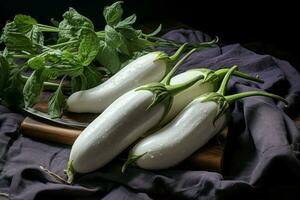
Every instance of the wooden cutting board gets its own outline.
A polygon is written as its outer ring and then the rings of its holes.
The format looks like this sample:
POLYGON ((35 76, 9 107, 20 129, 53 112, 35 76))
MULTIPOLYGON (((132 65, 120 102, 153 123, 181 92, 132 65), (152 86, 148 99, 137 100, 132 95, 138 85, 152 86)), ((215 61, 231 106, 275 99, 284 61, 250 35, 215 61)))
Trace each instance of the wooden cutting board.
MULTIPOLYGON (((23 135, 30 137, 38 138, 43 140, 50 141, 63 144, 72 145, 80 133, 81 133, 82 129, 71 128, 53 123, 46 122, 31 118, 32 117, 26 117, 21 125, 21 131, 23 135)), ((221 172, 222 166, 222 161, 224 149, 226 141, 227 133, 227 127, 221 133, 211 140, 204 146, 186 160, 184 164, 194 169, 214 171, 221 172)), ((82 114, 68 113, 62 117, 75 120, 81 122, 90 122, 98 115, 92 114, 82 114)), ((42 112, 47 112, 47 102, 41 102, 36 104, 34 108, 42 112)))

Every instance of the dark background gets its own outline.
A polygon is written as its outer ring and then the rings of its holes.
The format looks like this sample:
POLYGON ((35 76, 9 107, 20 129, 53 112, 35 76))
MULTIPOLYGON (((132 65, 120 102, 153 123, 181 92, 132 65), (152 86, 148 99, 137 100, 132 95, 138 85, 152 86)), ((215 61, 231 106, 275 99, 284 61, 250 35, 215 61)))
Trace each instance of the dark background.
MULTIPOLYGON (((213 36, 218 35, 222 43, 228 44, 233 43, 240 43, 250 49, 262 54, 270 54, 279 58, 287 60, 299 70, 300 66, 300 57, 298 49, 299 39, 299 13, 298 6, 294 3, 286 1, 264 3, 252 1, 241 1, 238 3, 222 3, 215 1, 208 1, 186 0, 182 1, 160 0, 125 0, 123 5, 124 17, 136 12, 138 19, 137 24, 151 24, 153 25, 161 23, 167 29, 181 27, 180 22, 188 26, 205 32, 213 36)), ((102 15, 102 10, 105 5, 109 5, 115 1, 104 0, 54 0, 50 1, 32 0, 21 1, 19 0, 0 1, 0 27, 2 28, 7 20, 13 19, 14 15, 20 13, 30 15, 35 18, 41 23, 50 24, 50 19, 53 18, 60 21, 64 12, 70 7, 74 7, 77 11, 91 19, 99 30, 103 28, 104 24, 104 19, 102 15)))

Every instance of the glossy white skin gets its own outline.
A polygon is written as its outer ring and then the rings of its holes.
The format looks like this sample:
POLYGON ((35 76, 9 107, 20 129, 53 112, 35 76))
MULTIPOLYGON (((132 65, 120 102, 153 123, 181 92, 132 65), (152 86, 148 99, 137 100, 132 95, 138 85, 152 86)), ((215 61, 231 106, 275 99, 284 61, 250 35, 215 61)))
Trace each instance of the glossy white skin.
POLYGON ((101 114, 85 129, 83 131, 76 140, 72 147, 69 161, 71 161, 75 171, 81 173, 85 173, 93 171, 105 165, 141 136, 147 131, 159 123, 163 115, 165 108, 161 103, 151 109, 146 111, 146 109, 152 101, 153 93, 147 90, 138 90, 140 91, 131 90, 120 97, 115 101, 101 114))
POLYGON ((226 124, 226 115, 222 115, 215 123, 215 126, 213 123, 218 111, 218 107, 216 103, 212 101, 200 103, 200 99, 196 99, 191 103, 175 118, 163 128, 155 133, 137 143, 130 152, 135 155, 141 155, 145 153, 145 155, 138 159, 136 164, 141 168, 153 170, 165 169, 176 165, 188 157, 198 149, 208 142, 213 137, 222 130, 222 129, 226 124))
MULTIPOLYGON (((214 90, 214 86, 210 83, 209 82, 203 83, 203 80, 200 80, 194 84, 190 87, 175 95, 173 101, 172 105, 170 110, 162 122, 162 124, 166 124, 167 123, 171 120, 186 106, 192 101, 196 98, 203 94, 208 92, 212 92, 214 90)), ((172 78, 170 82, 170 85, 174 85, 184 83, 203 74, 201 71, 197 70, 190 70, 185 72, 184 72, 177 75, 172 78)))
POLYGON ((100 113, 106 109, 110 104, 123 94, 128 91, 142 85, 152 82, 156 82, 162 80, 166 72, 167 68, 166 61, 164 60, 156 60, 160 52, 153 52, 140 57, 123 68, 113 76, 109 79, 103 83, 93 88, 86 90, 73 93, 67 100, 68 110, 72 112, 83 113, 100 113))

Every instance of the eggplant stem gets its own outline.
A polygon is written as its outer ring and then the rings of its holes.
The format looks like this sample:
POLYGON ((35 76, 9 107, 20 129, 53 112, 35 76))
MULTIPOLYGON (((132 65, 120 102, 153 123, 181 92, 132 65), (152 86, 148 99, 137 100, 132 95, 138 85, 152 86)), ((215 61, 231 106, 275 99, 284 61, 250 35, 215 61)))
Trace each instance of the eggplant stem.
POLYGON ((198 49, 194 48, 181 58, 169 72, 164 78, 161 82, 162 83, 168 85, 169 85, 170 81, 170 80, 177 70, 186 59, 193 53, 198 49))
POLYGON ((223 79, 223 80, 221 84, 218 91, 217 92, 218 94, 225 95, 225 94, 229 80, 232 74, 238 67, 239 66, 235 65, 231 67, 228 71, 223 79))
POLYGON ((51 172, 51 171, 47 169, 42 166, 40 166, 40 170, 41 169, 48 174, 53 177, 60 182, 66 184, 70 184, 68 182, 58 175, 53 172, 51 172))
POLYGON ((200 80, 204 78, 204 75, 200 75, 196 77, 195 77, 192 79, 184 83, 182 83, 174 85, 166 85, 166 88, 173 96, 186 89, 190 87, 200 80))
MULTIPOLYGON (((235 76, 240 77, 244 79, 254 81, 260 83, 264 83, 264 80, 260 79, 261 78, 257 75, 254 77, 240 71, 234 71, 232 75, 235 76)), ((220 77, 223 78, 225 76, 229 69, 228 68, 226 69, 220 69, 214 72, 220 77)))
POLYGON ((121 169, 121 172, 124 173, 128 167, 134 165, 138 159, 139 159, 146 154, 148 153, 146 152, 140 155, 137 155, 129 154, 128 158, 124 164, 123 165, 121 169))
POLYGON ((177 59, 178 59, 178 58, 186 48, 187 47, 187 43, 183 43, 185 44, 181 45, 173 55, 165 57, 168 59, 167 66, 166 65, 167 69, 165 75, 165 76, 168 75, 169 72, 171 71, 175 64, 177 59))
POLYGON ((228 102, 230 104, 236 101, 237 100, 247 97, 254 96, 262 96, 271 97, 271 98, 279 100, 283 102, 286 106, 288 105, 288 101, 282 97, 277 95, 262 91, 247 91, 249 92, 245 92, 232 95, 225 96, 225 98, 228 102))
POLYGON ((171 56, 170 55, 170 60, 174 62, 175 61, 176 61, 181 54, 185 49, 187 45, 187 43, 184 43, 184 44, 180 46, 176 52, 171 56))

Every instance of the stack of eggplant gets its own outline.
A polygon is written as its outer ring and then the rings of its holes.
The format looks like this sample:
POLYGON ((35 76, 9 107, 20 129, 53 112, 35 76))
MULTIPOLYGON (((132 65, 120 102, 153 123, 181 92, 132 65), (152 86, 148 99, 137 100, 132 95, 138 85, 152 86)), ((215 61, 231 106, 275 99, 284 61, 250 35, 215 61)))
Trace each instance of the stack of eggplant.
POLYGON ((126 149, 130 147, 128 158, 124 163, 122 171, 132 164, 142 168, 153 170, 165 169, 176 165, 188 157, 205 144, 225 127, 228 122, 230 115, 229 108, 230 104, 241 98, 252 96, 266 96, 288 103, 282 97, 262 91, 252 91, 225 96, 227 85, 231 75, 258 82, 263 82, 257 77, 253 77, 238 71, 236 66, 215 71, 203 68, 192 69, 174 76, 175 72, 180 66, 196 49, 190 51, 177 61, 186 45, 182 45, 174 55, 170 56, 160 51, 150 53, 138 58, 122 69, 112 77, 102 84, 94 88, 74 93, 67 100, 68 110, 72 112, 84 113, 86 112, 101 113, 78 137, 72 147, 66 172, 68 177, 68 182, 73 183, 75 173, 87 173, 98 169, 107 164, 126 149))

